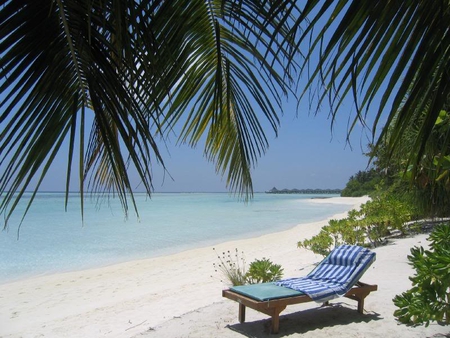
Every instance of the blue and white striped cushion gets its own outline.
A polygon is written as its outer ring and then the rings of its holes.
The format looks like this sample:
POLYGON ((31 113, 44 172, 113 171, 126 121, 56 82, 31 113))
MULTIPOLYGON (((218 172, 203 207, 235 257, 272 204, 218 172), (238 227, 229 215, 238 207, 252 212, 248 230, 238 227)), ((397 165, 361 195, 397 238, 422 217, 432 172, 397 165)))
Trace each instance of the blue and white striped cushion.
POLYGON ((333 250, 327 258, 323 261, 310 273, 305 277, 285 279, 277 282, 276 285, 287 287, 305 293, 317 302, 324 302, 328 300, 342 296, 355 285, 367 269, 375 260, 375 253, 365 248, 358 246, 342 245, 333 250))

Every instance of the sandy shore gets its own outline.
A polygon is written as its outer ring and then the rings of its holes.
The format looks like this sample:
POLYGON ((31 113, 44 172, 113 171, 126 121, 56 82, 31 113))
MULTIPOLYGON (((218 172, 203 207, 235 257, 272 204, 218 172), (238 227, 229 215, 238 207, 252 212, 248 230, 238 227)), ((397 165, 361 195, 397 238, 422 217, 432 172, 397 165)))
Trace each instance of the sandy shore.
MULTIPOLYGON (((125 263, 103 268, 46 276, 0 285, 0 337, 243 337, 255 337, 268 336, 269 321, 267 316, 249 309, 247 313, 247 323, 239 324, 237 320, 237 303, 221 298, 221 290, 227 286, 220 282, 221 276, 214 272, 213 264, 218 262, 211 246, 168 256, 125 263)), ((407 263, 406 256, 413 245, 425 245, 427 235, 421 235, 413 238, 402 239, 377 250, 377 261, 365 275, 363 281, 379 284, 379 290, 366 299, 366 315, 359 315, 354 308, 356 303, 346 299, 335 300, 332 307, 320 308, 314 303, 302 304, 289 307, 282 314, 280 336, 326 337, 339 335, 345 337, 437 337, 449 332, 448 328, 433 324, 426 328, 422 327, 412 328, 397 324, 392 314, 394 310, 391 298, 410 287, 409 277, 413 271, 407 263)), ((237 249, 244 252, 247 263, 258 258, 266 257, 283 266, 286 277, 306 275, 321 258, 306 250, 297 248, 296 243, 317 233, 326 221, 300 225, 290 230, 250 239, 228 242, 215 247, 219 252, 237 249)), ((365 198, 314 199, 314 203, 347 203, 351 206, 357 206, 365 202, 365 198)))

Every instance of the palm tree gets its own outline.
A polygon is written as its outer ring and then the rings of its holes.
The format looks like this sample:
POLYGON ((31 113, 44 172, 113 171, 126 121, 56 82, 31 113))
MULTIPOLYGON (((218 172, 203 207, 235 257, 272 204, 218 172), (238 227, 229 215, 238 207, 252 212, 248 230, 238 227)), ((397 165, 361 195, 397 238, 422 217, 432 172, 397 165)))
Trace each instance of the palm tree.
MULTIPOLYGON (((252 192, 251 168, 268 147, 263 120, 277 133, 280 99, 293 88, 297 67, 295 60, 302 60, 300 72, 312 65, 312 71, 301 97, 319 85, 317 107, 328 101, 334 122, 345 97, 352 96, 357 110, 349 130, 357 123, 371 119, 373 136, 381 140, 389 134, 391 150, 398 146, 405 131, 417 112, 424 112, 409 161, 417 167, 436 121, 450 94, 450 29, 450 5, 444 1, 296 1, 180 0, 162 1, 38 0, 8 1, 2 0, 0 15, 0 106, 2 110, 0 121, 4 127, 0 134, 0 192, 3 196, 0 211, 10 215, 33 178, 37 178, 36 192, 50 165, 67 138, 68 142, 67 191, 76 149, 81 149, 78 156, 81 193, 86 183, 89 190, 117 193, 128 211, 128 194, 133 192, 127 172, 128 165, 135 167, 148 194, 152 189, 152 163, 164 164, 156 142, 157 136, 165 139, 177 123, 182 125, 179 140, 194 146, 204 137, 206 158, 215 162, 217 171, 225 176, 229 188, 246 196, 252 192), (89 137, 85 136, 90 119, 92 123, 89 137)), ((442 141, 449 145, 450 137, 448 133, 442 141)))
MULTIPOLYGON (((350 131, 356 123, 370 120, 373 136, 376 141, 376 147, 388 144, 390 154, 401 147, 403 136, 408 130, 408 126, 415 122, 418 131, 413 143, 408 162, 413 166, 414 177, 418 172, 419 166, 436 123, 442 110, 448 112, 448 102, 450 95, 450 5, 448 1, 356 1, 318 1, 308 0, 304 5, 301 16, 297 18, 295 26, 302 26, 309 20, 298 42, 308 44, 309 48, 303 67, 313 64, 312 71, 309 81, 302 95, 315 88, 315 84, 319 83, 320 89, 317 94, 317 108, 326 102, 330 104, 333 121, 337 118, 345 98, 351 95, 357 112, 350 127, 350 131), (319 62, 312 62, 316 57, 319 62)), ((444 149, 450 145, 450 132, 442 140, 444 149)))
POLYGON ((0 133, 0 192, 2 196, 0 211, 9 218, 26 190, 34 190, 29 202, 30 206, 41 183, 57 153, 67 146, 66 204, 73 166, 78 166, 81 200, 85 189, 95 192, 117 193, 126 213, 130 204, 135 207, 133 192, 127 169, 133 165, 149 195, 152 190, 152 164, 159 163, 164 169, 164 162, 157 145, 157 139, 166 140, 177 123, 181 123, 179 141, 195 146, 203 136, 205 140, 205 156, 216 163, 217 172, 225 176, 229 188, 247 197, 252 193, 251 169, 268 146, 262 121, 266 120, 273 131, 277 132, 282 97, 288 94, 292 85, 294 43, 289 39, 295 3, 187 0, 155 1, 122 0, 114 1, 86 0, 2 0, 0 4, 0 100, 2 129, 0 133), (30 187, 33 179, 38 183, 30 187))

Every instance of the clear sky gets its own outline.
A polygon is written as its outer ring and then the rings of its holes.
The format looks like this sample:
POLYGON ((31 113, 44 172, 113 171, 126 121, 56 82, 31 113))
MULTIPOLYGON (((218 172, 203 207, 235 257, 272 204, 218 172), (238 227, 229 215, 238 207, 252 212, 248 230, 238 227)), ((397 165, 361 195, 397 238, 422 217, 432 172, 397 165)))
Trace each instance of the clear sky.
MULTIPOLYGON (((264 156, 260 158, 252 173, 254 192, 263 192, 275 187, 279 189, 307 189, 344 188, 350 176, 361 170, 366 170, 369 158, 362 153, 368 150, 370 131, 358 125, 351 135, 350 144, 347 143, 347 126, 349 115, 353 116, 351 98, 341 108, 332 130, 327 111, 320 112, 315 116, 309 112, 307 102, 303 102, 297 113, 295 100, 284 104, 278 138, 270 128, 265 131, 269 142, 269 148, 264 156)), ((162 144, 160 148, 167 168, 171 176, 165 175, 162 169, 156 164, 153 168, 155 192, 227 192, 226 179, 216 173, 214 164, 207 161, 203 154, 204 144, 199 143, 195 150, 186 145, 177 145, 174 136, 166 146, 162 144)), ((63 146, 47 176, 42 183, 40 191, 64 191, 67 166, 67 145, 63 146)), ((78 191, 77 175, 78 165, 74 164, 73 169, 71 191, 78 191)), ((142 191, 138 178, 131 172, 133 185, 137 191, 142 191)))
MULTIPOLYGON (((350 97, 341 107, 332 131, 331 122, 328 118, 328 111, 319 112, 316 116, 309 109, 308 102, 302 101, 302 105, 297 111, 297 102, 292 99, 284 104, 278 138, 271 129, 266 129, 266 135, 269 141, 269 149, 259 160, 252 173, 254 192, 263 192, 275 187, 279 189, 308 189, 344 188, 350 177, 359 171, 367 169, 368 159, 364 154, 370 141, 370 130, 364 129, 359 124, 352 132, 349 145, 347 141, 347 127, 349 116, 354 116, 353 106, 350 97)), ((195 150, 186 145, 178 145, 174 136, 166 145, 162 144, 160 149, 170 176, 165 173, 155 162, 153 168, 154 188, 155 192, 227 192, 226 179, 216 173, 214 163, 208 162, 203 153, 204 144, 199 143, 195 150)), ((67 144, 61 150, 47 176, 41 184, 41 191, 64 191, 67 166, 67 144)), ((78 191, 77 174, 78 164, 72 167, 72 191, 78 191)), ((130 173, 136 191, 143 191, 136 174, 130 173)), ((35 188, 31 186, 28 190, 35 188)))
MULTIPOLYGON (((331 121, 327 117, 327 112, 321 112, 316 116, 310 115, 307 108, 300 109, 297 117, 295 102, 284 107, 284 114, 281 119, 281 124, 277 138, 271 130, 267 130, 267 137, 269 141, 269 148, 266 154, 260 158, 254 170, 252 175, 255 192, 263 192, 275 187, 279 189, 330 188, 344 188, 350 176, 361 170, 365 170, 369 159, 363 154, 367 149, 370 131, 359 126, 354 131, 351 136, 350 145, 346 142, 349 112, 344 105, 331 132, 331 121)), ((226 179, 216 174, 214 164, 207 161, 203 154, 203 144, 199 144, 195 150, 186 145, 177 145, 174 137, 168 145, 160 147, 167 168, 172 178, 164 174, 160 167, 154 165, 154 184, 155 192, 227 192, 226 179)), ((63 150, 50 170, 41 187, 40 191, 64 191, 65 182, 67 154, 63 150)), ((142 190, 136 175, 131 174, 137 192, 142 190)), ((78 183, 73 182, 71 190, 76 191, 78 183)), ((348 102, 349 110, 352 103, 348 102)), ((73 176, 76 182, 76 172, 73 176)), ((75 165, 73 171, 78 170, 75 165)))
MULTIPOLYGON (((270 128, 265 131, 269 142, 269 148, 264 156, 260 158, 252 173, 254 192, 264 192, 274 187, 278 189, 335 188, 344 188, 350 176, 361 170, 366 170, 369 158, 362 153, 368 150, 370 131, 358 125, 351 135, 350 146, 347 142, 347 126, 349 115, 353 115, 351 98, 341 108, 332 132, 327 110, 320 112, 315 116, 308 111, 307 102, 301 102, 304 106, 299 108, 297 116, 296 101, 292 100, 283 107, 284 114, 281 118, 278 138, 270 128)), ((156 164, 153 168, 155 192, 227 192, 226 179, 216 173, 214 164, 207 161, 203 154, 204 144, 199 143, 195 150, 186 145, 177 145, 175 136, 167 145, 160 148, 167 168, 171 176, 165 175, 162 169, 156 164)), ((61 150, 47 176, 42 183, 40 191, 64 191, 67 165, 67 144, 61 150)), ((77 175, 78 165, 74 164, 73 169, 71 191, 78 191, 77 175)), ((133 184, 137 191, 143 191, 137 176, 131 173, 133 184)))
MULTIPOLYGON (((297 114, 297 102, 291 99, 283 108, 284 114, 281 120, 278 137, 270 130, 266 130, 266 135, 269 141, 269 149, 259 160, 252 173, 254 192, 263 192, 275 187, 279 189, 332 188, 344 188, 350 176, 361 170, 366 170, 369 158, 364 154, 370 141, 370 130, 357 126, 351 136, 349 145, 347 141, 347 125, 349 116, 354 114, 350 97, 341 107, 332 132, 328 111, 322 111, 316 116, 309 114, 308 102, 302 102, 297 114)), ((203 153, 204 144, 199 143, 195 150, 186 145, 178 145, 173 137, 166 147, 162 145, 160 149, 170 176, 166 175, 156 163, 153 167, 154 188, 156 192, 227 192, 226 179, 215 173, 214 163, 208 162, 203 153)), ((40 191, 63 191, 65 187, 67 164, 67 148, 62 148, 47 176, 42 183, 40 191)), ((71 191, 77 191, 77 165, 74 164, 71 191)), ((131 174, 136 191, 143 191, 135 174, 131 174)))
MULTIPOLYGON (((365 170, 368 163, 368 157, 363 154, 367 149, 369 131, 360 127, 352 134, 350 147, 346 142, 348 113, 342 113, 332 133, 331 124, 325 113, 315 116, 308 116, 308 112, 301 112, 297 118, 294 111, 286 111, 282 119, 278 137, 272 132, 268 132, 269 148, 266 154, 260 158, 252 175, 255 192, 263 192, 275 187, 279 189, 328 188, 344 188, 350 176, 361 170, 365 170)), ((196 149, 191 149, 187 146, 170 147, 170 156, 165 157, 166 165, 174 180, 167 177, 163 183, 160 174, 155 173, 155 190, 171 192, 186 191, 226 191, 226 180, 215 173, 214 164, 209 162, 204 158, 201 145, 196 149)))

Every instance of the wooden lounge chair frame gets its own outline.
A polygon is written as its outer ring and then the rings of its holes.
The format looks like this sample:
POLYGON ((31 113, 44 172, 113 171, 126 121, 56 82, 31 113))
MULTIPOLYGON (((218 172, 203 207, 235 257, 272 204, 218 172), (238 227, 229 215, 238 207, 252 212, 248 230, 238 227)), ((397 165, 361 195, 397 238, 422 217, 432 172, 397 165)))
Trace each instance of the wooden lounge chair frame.
MULTIPOLYGON (((245 312, 247 307, 271 316, 272 320, 271 333, 276 334, 279 330, 279 314, 289 305, 302 303, 312 301, 310 297, 306 295, 294 296, 264 301, 259 301, 243 295, 228 289, 222 291, 222 296, 239 303, 239 313, 238 318, 240 323, 245 323, 245 312)), ((370 285, 362 282, 358 282, 343 296, 358 302, 357 311, 362 314, 364 310, 364 300, 372 291, 376 291, 379 287, 376 285, 370 285)))

